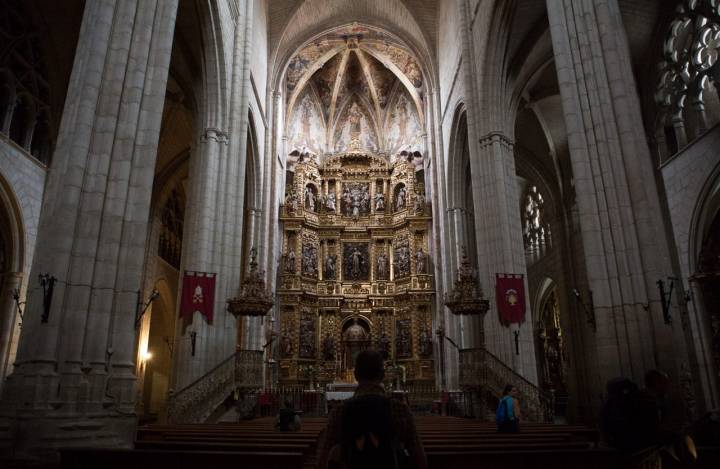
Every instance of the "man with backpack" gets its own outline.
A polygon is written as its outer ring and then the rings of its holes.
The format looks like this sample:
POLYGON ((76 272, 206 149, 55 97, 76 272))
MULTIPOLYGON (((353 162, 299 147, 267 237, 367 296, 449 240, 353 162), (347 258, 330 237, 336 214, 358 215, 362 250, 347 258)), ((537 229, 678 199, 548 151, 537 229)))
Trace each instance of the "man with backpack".
POLYGON ((281 431, 299 431, 301 426, 300 418, 297 411, 293 407, 289 400, 285 400, 283 405, 278 414, 276 421, 276 427, 281 431))
POLYGON ((503 433, 515 433, 519 432, 520 409, 517 397, 518 393, 517 388, 509 384, 504 387, 504 389, 502 398, 501 398, 496 411, 496 421, 498 428, 498 432, 503 433))
POLYGON ((320 456, 320 468, 337 469, 410 469, 426 469, 427 465, 426 456, 416 429, 413 417, 407 405, 397 400, 387 398, 382 383, 384 375, 384 362, 381 354, 373 350, 366 350, 359 353, 356 358, 354 371, 358 386, 352 398, 347 400, 330 414, 323 447, 320 456))

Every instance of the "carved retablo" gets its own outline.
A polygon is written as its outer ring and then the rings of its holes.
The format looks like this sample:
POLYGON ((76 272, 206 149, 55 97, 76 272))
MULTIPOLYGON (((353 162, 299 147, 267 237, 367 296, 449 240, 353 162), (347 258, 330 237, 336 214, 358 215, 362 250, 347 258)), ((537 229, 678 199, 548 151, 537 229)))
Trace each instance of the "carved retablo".
POLYGON ((279 380, 284 383, 314 385, 335 382, 352 381, 352 363, 358 351, 371 347, 380 350, 388 361, 388 369, 404 369, 403 377, 408 383, 434 382, 434 345, 432 333, 433 263, 428 242, 431 216, 424 192, 423 171, 417 171, 413 155, 401 155, 392 162, 385 155, 361 151, 356 140, 347 152, 325 156, 322 160, 311 154, 301 155, 290 174, 285 205, 281 208, 283 261, 279 270, 278 294, 280 305, 280 345, 279 380))

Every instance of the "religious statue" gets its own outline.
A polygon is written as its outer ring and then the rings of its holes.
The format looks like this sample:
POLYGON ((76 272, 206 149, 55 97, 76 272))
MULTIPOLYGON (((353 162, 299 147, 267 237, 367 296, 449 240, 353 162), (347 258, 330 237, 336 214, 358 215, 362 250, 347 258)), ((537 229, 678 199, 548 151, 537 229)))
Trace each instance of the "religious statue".
POLYGON ((390 355, 390 340, 384 331, 378 341, 378 350, 381 355, 385 360, 389 359, 390 355))
POLYGON ((283 333, 281 337, 280 347, 282 356, 286 358, 292 357, 293 351, 293 347, 292 340, 289 335, 289 331, 286 329, 283 333))
POLYGON ((353 218, 356 219, 359 217, 360 213, 360 198, 358 195, 354 195, 353 194, 351 208, 352 206, 352 211, 351 213, 353 218))
POLYGON ((396 210, 401 210, 405 208, 406 202, 406 192, 404 187, 401 187, 398 192, 396 199, 396 210))
POLYGON ((398 357, 407 357, 412 356, 412 346, 410 332, 410 320, 399 320, 397 324, 396 348, 396 352, 398 357))
POLYGON ((353 252, 351 256, 352 262, 352 272, 353 278, 359 278, 361 273, 362 254, 359 249, 356 248, 353 252))
POLYGON ((385 205, 385 201, 384 196, 382 192, 379 192, 375 194, 375 210, 378 211, 384 211, 385 205))
POLYGON ((387 279, 387 257, 384 253, 380 253, 376 259, 377 269, 377 275, 378 279, 387 279))
POLYGON ((329 192, 328 197, 327 195, 326 203, 325 205, 327 210, 331 212, 335 212, 336 210, 336 197, 334 192, 329 192))
POLYGON ((323 340, 322 347, 322 351, 323 359, 327 361, 331 361, 335 359, 335 343, 333 338, 328 332, 323 340))
POLYGON ((418 248, 416 252, 416 272, 419 274, 427 274, 427 255, 423 252, 421 248, 418 248))
POLYGON ((414 211, 418 214, 422 214, 424 211, 426 200, 424 195, 420 193, 417 193, 414 200, 414 211))
POLYGON ((314 246, 304 244, 302 250, 302 255, 301 264, 302 274, 308 276, 317 276, 318 267, 317 266, 317 250, 314 246))
POLYGON ((295 273, 296 269, 296 259, 295 255, 294 250, 290 249, 286 255, 285 258, 285 265, 284 265, 286 273, 295 273))
POLYGON ((302 358, 315 358, 315 324, 313 318, 304 318, 300 320, 299 355, 302 358))
POLYGON ((420 355, 424 357, 428 357, 432 355, 432 341, 431 336, 427 329, 423 329, 420 333, 419 337, 419 341, 420 355))
POLYGON ((306 208, 311 211, 315 211, 315 195, 312 190, 309 186, 305 188, 305 192, 306 208))
POLYGON ((288 213, 293 214, 297 212, 297 198, 294 193, 290 192, 286 195, 285 200, 285 206, 288 213))
POLYGON ((336 256, 328 254, 325 259, 325 270, 324 275, 325 279, 330 280, 336 280, 336 256))
POLYGON ((394 270, 396 277, 401 277, 406 276, 410 274, 410 252, 409 247, 405 244, 401 244, 395 248, 394 265, 394 270))
POLYGON ((347 186, 344 188, 343 195, 343 201, 344 201, 347 213, 345 214, 349 215, 351 214, 352 206, 352 197, 350 191, 350 190, 347 186))

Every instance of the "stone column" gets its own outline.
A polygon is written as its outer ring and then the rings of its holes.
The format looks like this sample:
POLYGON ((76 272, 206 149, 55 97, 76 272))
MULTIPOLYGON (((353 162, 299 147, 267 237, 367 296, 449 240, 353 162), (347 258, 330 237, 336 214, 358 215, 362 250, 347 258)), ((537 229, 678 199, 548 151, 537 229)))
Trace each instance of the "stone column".
MULTIPOLYGON (((23 274, 20 272, 9 272, 2 275, 2 282, 3 288, 0 294, 0 392, 2 391, 4 382, 11 365, 10 358, 11 345, 16 324, 20 318, 17 312, 17 306, 13 296, 16 289, 20 292, 22 285, 23 274)), ((20 299, 22 302, 22 295, 20 299)))
POLYGON ((586 351, 597 364, 595 388, 603 389, 605 380, 622 375, 641 383, 644 371, 659 366, 672 374, 687 357, 680 320, 671 326, 663 324, 659 294, 654 282, 673 274, 652 162, 645 134, 626 34, 617 0, 547 0, 548 14, 573 172, 574 185, 580 217, 582 249, 589 287, 593 293, 597 328, 594 345, 590 344, 586 351))
MULTIPOLYGON (((521 334, 520 355, 516 354, 512 331, 500 323, 495 300, 495 273, 526 274, 526 267, 519 206, 519 195, 513 148, 512 134, 506 130, 506 121, 501 110, 494 110, 489 118, 483 118, 483 113, 488 112, 480 107, 481 97, 485 102, 496 104, 491 94, 500 92, 496 87, 501 85, 493 81, 493 73, 504 73, 499 69, 487 71, 477 65, 476 49, 483 49, 472 41, 474 34, 467 21, 473 16, 469 0, 462 0, 461 13, 463 32, 463 57, 468 59, 463 65, 469 96, 467 102, 467 119, 478 261, 478 276, 486 297, 490 303, 490 310, 483 321, 487 349, 531 382, 536 383, 537 377, 531 320, 529 310, 526 306, 526 321, 520 326, 521 334), (481 82, 483 77, 488 83, 481 82)), ((526 278, 526 304, 529 291, 526 278)))
POLYGON ((135 421, 135 310, 142 277, 151 193, 178 0, 99 0, 86 3, 56 149, 48 177, 30 279, 45 272, 56 278, 47 322, 40 321, 44 310, 43 291, 37 282, 30 282, 26 314, 19 345, 15 371, 7 381, 2 403, 2 416, 11 419, 11 427, 16 433, 16 457, 56 459, 57 452, 48 449, 83 440, 89 445, 131 446, 135 421), (91 414, 92 425, 84 423, 91 414))
POLYGON ((199 313, 194 315, 191 328, 197 333, 195 356, 191 354, 190 341, 182 339, 183 325, 179 324, 174 358, 172 388, 176 392, 205 374, 236 351, 239 322, 246 321, 241 317, 236 319, 226 311, 228 298, 236 297, 239 292, 241 272, 249 267, 242 264, 244 192, 245 183, 249 97, 250 89, 249 70, 252 17, 252 2, 243 2, 236 28, 232 64, 232 81, 228 106, 229 121, 217 123, 220 128, 207 128, 190 160, 190 174, 186 229, 183 245, 183 270, 210 272, 217 274, 213 323, 209 324, 199 313))

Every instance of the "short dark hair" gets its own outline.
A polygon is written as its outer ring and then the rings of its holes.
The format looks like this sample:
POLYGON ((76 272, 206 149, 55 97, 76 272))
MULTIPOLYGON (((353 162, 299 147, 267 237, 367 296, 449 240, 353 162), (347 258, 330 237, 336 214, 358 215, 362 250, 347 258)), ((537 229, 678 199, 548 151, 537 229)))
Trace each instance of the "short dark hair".
POLYGON ((383 379, 384 375, 384 361, 382 356, 377 350, 363 350, 356 356, 354 373, 355 377, 358 381, 379 381, 383 379))
POLYGON ((507 395, 513 390, 514 386, 510 384, 507 384, 504 388, 503 392, 503 396, 505 396, 507 395))

